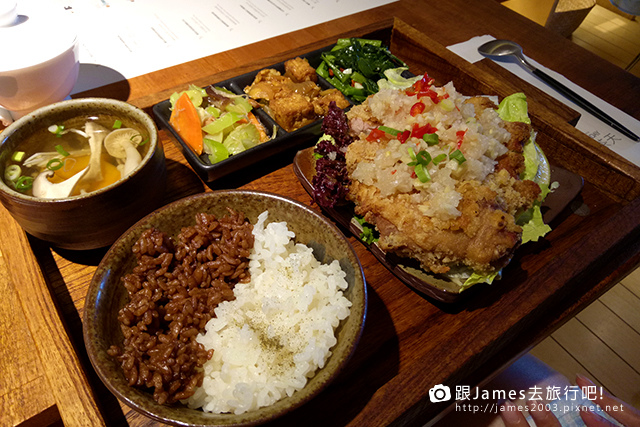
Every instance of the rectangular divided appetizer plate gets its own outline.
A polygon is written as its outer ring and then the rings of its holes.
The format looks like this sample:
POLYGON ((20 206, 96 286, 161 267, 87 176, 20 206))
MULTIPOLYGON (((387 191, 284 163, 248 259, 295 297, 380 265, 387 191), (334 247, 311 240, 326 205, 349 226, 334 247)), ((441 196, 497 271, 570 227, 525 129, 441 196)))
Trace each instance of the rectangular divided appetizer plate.
MULTIPOLYGON (((230 156, 226 159, 214 164, 209 161, 207 154, 198 155, 190 149, 184 140, 170 123, 171 109, 171 103, 168 99, 153 106, 153 113, 163 126, 169 130, 182 147, 183 154, 189 163, 203 181, 210 182, 258 162, 268 157, 285 151, 292 148, 313 144, 321 134, 321 120, 317 120, 296 130, 288 132, 281 126, 262 108, 254 108, 252 111, 265 128, 269 136, 274 136, 268 141, 257 145, 240 153, 230 156)), ((284 61, 219 82, 213 82, 210 86, 224 88, 236 94, 244 94, 244 88, 252 84, 257 74, 264 69, 273 68, 284 74, 284 61)), ((334 46, 332 45, 298 56, 308 60, 311 67, 317 68, 322 61, 321 56, 322 52, 329 50, 334 46)), ((331 89, 334 87, 319 75, 317 85, 323 90, 331 89)), ((347 98, 352 105, 354 102, 347 98)))

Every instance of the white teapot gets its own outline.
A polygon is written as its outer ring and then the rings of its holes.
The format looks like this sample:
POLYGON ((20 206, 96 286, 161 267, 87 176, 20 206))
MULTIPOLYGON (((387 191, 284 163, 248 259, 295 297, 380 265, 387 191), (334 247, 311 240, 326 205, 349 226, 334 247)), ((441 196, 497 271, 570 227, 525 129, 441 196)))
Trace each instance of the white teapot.
POLYGON ((41 8, 30 10, 27 1, 23 7, 14 0, 0 0, 0 63, 0 111, 0 118, 6 124, 40 107, 63 100, 70 94, 77 79, 79 70, 78 47, 77 37, 64 17, 52 10, 41 8))

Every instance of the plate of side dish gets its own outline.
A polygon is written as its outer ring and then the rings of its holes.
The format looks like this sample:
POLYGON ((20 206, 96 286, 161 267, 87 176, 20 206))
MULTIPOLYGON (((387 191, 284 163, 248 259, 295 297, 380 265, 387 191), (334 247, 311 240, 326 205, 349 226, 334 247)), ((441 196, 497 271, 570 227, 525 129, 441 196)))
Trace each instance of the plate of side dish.
POLYGON ((337 44, 312 51, 269 66, 203 87, 190 86, 152 107, 154 114, 161 124, 171 132, 182 148, 185 158, 203 180, 208 182, 256 163, 275 154, 313 144, 321 134, 320 123, 332 101, 345 110, 360 102, 377 89, 377 80, 384 77, 384 71, 391 68, 405 67, 405 63, 391 53, 381 40, 360 38, 337 39, 337 44))
MULTIPOLYGON (((324 78, 317 75, 315 69, 321 63, 321 54, 332 47, 328 47, 310 52, 270 66, 200 88, 205 99, 223 96, 225 91, 230 99, 237 100, 241 97, 250 102, 251 112, 261 127, 260 133, 267 136, 257 143, 245 144, 245 149, 236 149, 227 142, 228 154, 224 154, 222 159, 208 153, 206 142, 201 152, 194 149, 180 132, 176 123, 172 118, 173 107, 171 98, 153 106, 153 114, 165 128, 169 130, 181 147, 186 159, 203 181, 210 182, 263 160, 268 157, 294 148, 312 144, 321 134, 320 129, 321 118, 330 100, 338 99, 343 107, 353 104, 352 100, 341 95, 336 95, 337 90, 324 78), (275 80, 281 87, 285 86, 295 95, 283 98, 286 102, 278 101, 270 106, 264 100, 273 94, 273 88, 267 88, 263 86, 275 80), (278 102, 281 108, 278 112, 278 102)), ((193 87, 183 88, 187 91, 197 89, 193 87)))

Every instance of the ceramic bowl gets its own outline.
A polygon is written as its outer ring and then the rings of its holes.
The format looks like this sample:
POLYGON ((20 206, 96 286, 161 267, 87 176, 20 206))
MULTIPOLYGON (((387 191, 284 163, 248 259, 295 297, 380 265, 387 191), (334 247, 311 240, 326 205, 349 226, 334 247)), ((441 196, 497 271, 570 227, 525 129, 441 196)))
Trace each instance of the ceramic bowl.
POLYGON ((6 166, 19 143, 39 130, 74 117, 107 114, 130 120, 149 133, 148 151, 133 173, 109 186, 94 192, 62 199, 41 199, 20 193, 0 180, 0 201, 25 231, 60 248, 76 250, 95 249, 110 245, 135 222, 159 206, 163 198, 166 176, 164 153, 159 141, 155 124, 152 118, 142 110, 126 102, 103 98, 84 98, 55 103, 28 114, 13 123, 0 134, 0 177, 4 176, 6 166))
POLYGON ((83 326, 86 349, 94 368, 104 383, 119 399, 138 411, 152 418, 168 424, 187 426, 193 425, 226 426, 254 425, 274 419, 303 404, 317 394, 334 379, 345 365, 356 347, 364 325, 367 298, 364 277, 360 263, 350 243, 336 227, 324 217, 306 206, 283 196, 262 192, 235 190, 222 190, 188 197, 163 207, 138 222, 114 243, 98 266, 89 288, 85 303, 83 326), (325 263, 337 258, 347 275, 348 287, 344 294, 352 303, 350 315, 336 328, 337 344, 331 349, 332 353, 324 368, 320 369, 303 389, 267 407, 239 415, 229 414, 210 414, 178 404, 172 405, 160 405, 155 402, 151 393, 129 386, 118 362, 107 354, 107 349, 112 345, 121 345, 123 337, 117 320, 118 312, 128 299, 126 291, 120 282, 120 278, 131 271, 136 261, 130 249, 144 230, 154 227, 176 237, 182 227, 194 224, 195 213, 206 212, 221 216, 226 214, 226 206, 244 213, 251 222, 255 223, 259 214, 266 210, 270 211, 268 221, 286 221, 289 227, 296 235, 296 241, 312 247, 316 258, 325 263))

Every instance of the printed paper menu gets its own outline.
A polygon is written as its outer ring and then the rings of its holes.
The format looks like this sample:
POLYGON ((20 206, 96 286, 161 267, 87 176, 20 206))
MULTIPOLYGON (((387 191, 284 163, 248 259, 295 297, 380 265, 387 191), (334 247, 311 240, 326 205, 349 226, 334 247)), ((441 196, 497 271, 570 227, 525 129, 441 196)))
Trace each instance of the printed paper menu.
POLYGON ((57 6, 71 21, 79 36, 80 46, 81 75, 73 93, 104 85, 123 78, 129 78, 290 32, 389 3, 389 0, 244 0, 237 1, 199 0, 95 0, 55 0, 57 6))

